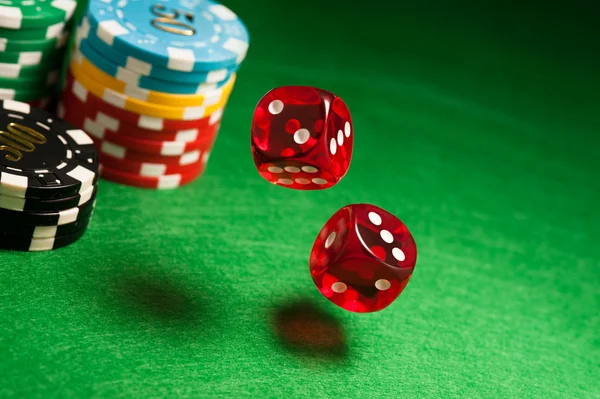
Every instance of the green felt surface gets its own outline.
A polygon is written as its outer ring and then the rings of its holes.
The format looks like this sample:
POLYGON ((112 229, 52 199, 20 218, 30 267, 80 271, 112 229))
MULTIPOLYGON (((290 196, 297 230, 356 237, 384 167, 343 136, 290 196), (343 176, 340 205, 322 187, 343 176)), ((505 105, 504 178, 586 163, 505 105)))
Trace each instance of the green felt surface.
POLYGON ((504 1, 478 7, 475 2, 413 2, 391 9, 372 3, 352 8, 345 1, 257 2, 234 0, 225 2, 245 20, 252 35, 251 50, 237 81, 206 176, 193 185, 170 192, 143 191, 102 181, 94 220, 86 236, 74 246, 49 253, 0 253, 0 397, 115 398, 163 397, 360 398, 600 398, 600 216, 597 210, 600 196, 598 47, 593 36, 593 10, 507 5, 504 1), (273 86, 302 83, 327 88, 343 97, 352 111, 356 134, 354 158, 348 175, 334 188, 320 192, 296 192, 268 184, 255 173, 249 149, 249 127, 255 102, 273 86), (306 267, 313 240, 328 217, 344 204, 370 202, 397 214, 412 231, 420 250, 416 270, 403 295, 390 307, 376 314, 350 314, 330 304, 315 288, 306 267))

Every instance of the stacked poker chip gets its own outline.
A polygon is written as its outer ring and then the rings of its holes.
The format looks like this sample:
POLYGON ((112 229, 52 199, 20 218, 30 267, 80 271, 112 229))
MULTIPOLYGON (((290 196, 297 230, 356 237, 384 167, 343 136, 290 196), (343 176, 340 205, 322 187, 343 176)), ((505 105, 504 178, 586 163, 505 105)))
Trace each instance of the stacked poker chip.
POLYGON ((10 99, 25 102, 37 108, 44 108, 49 104, 63 65, 64 57, 73 23, 73 17, 77 4, 76 0, 0 0, 0 99, 10 99))
POLYGON ((91 220, 95 204, 99 166, 98 153, 92 139, 82 130, 76 128, 46 111, 34 108, 27 103, 0 99, 0 250, 45 251, 67 246, 83 236, 91 220))
POLYGON ((156 2, 145 0, 91 0, 78 26, 66 81, 58 111, 60 116, 89 133, 100 152, 101 176, 108 180, 136 187, 160 189, 174 188, 193 181, 202 174, 218 133, 224 109, 236 80, 236 74, 247 52, 249 39, 246 27, 233 12, 224 6, 211 1, 163 0, 156 2))

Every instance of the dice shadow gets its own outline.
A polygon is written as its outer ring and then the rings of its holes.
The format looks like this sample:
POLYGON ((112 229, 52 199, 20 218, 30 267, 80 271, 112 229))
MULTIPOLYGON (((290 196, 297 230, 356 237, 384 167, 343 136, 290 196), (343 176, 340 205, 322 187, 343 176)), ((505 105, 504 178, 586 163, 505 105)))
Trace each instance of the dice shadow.
POLYGON ((271 311, 271 323, 274 334, 283 348, 292 353, 331 360, 346 360, 349 353, 346 334, 343 324, 334 316, 307 299, 300 299, 282 303, 274 307, 271 311))

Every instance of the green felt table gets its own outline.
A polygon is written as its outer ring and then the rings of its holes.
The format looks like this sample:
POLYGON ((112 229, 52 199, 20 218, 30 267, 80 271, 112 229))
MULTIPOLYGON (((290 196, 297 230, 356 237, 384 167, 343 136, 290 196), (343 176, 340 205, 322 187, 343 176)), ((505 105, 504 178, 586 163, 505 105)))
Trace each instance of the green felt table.
POLYGON ((241 16, 251 32, 250 52, 240 72, 206 174, 194 184, 172 191, 148 191, 101 181, 94 220, 85 237, 71 247, 47 253, 0 253, 0 397, 113 398, 165 397, 350 398, 600 398, 600 319, 599 110, 598 47, 593 40, 593 10, 514 5, 504 2, 403 2, 399 5, 310 0, 293 2, 232 0, 224 2, 241 16), (249 147, 249 130, 253 109, 260 97, 273 87, 292 84, 311 85, 327 89, 343 97, 352 111, 355 130, 354 158, 348 174, 335 188, 314 192, 293 191, 266 183, 255 171, 249 147), (329 216, 347 203, 375 203, 400 217, 412 231, 420 251, 415 272, 403 294, 387 309, 373 314, 353 314, 336 307, 318 293, 308 272, 308 257, 316 235, 329 216))

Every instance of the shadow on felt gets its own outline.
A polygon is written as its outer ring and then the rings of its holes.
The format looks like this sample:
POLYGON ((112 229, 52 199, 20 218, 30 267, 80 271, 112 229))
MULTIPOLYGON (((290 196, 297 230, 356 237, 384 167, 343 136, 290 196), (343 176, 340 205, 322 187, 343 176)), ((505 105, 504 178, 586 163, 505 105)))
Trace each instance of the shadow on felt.
POLYGON ((272 328, 282 347, 294 353, 333 360, 345 360, 348 355, 348 350, 346 334, 343 326, 337 318, 317 306, 311 301, 307 299, 301 299, 281 304, 272 309, 271 318, 272 328))
POLYGON ((117 299, 126 307, 131 311, 137 313, 138 317, 152 322, 168 324, 186 324, 193 323, 197 317, 197 313, 190 295, 181 287, 176 286, 173 282, 164 279, 150 278, 146 276, 129 276, 118 282, 114 289, 114 293, 117 299))
POLYGON ((196 339, 206 335, 214 325, 214 317, 211 317, 207 300, 204 296, 205 292, 199 287, 189 287, 173 277, 164 276, 160 273, 128 274, 120 273, 111 277, 104 288, 107 299, 105 303, 110 309, 108 314, 114 321, 130 330, 145 334, 158 334, 163 337, 165 333, 169 334, 176 342, 182 338, 196 339))

